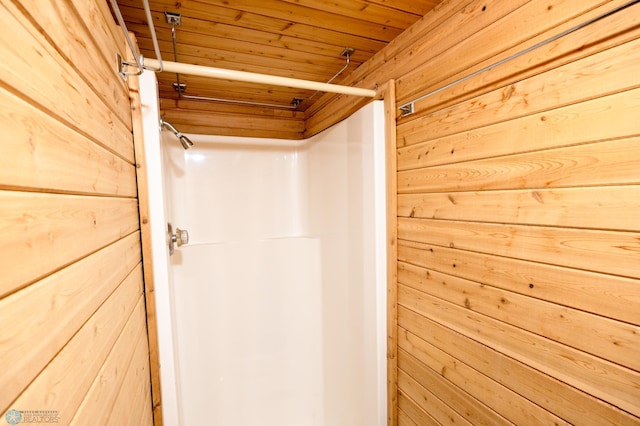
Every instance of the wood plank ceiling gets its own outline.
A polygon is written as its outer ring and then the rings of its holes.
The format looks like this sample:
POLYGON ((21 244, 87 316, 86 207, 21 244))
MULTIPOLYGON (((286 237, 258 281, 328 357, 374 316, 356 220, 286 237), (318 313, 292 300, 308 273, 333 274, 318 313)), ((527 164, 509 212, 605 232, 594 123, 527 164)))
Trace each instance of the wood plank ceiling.
MULTIPOLYGON (((175 27, 177 61, 187 63, 324 82, 328 81, 346 65, 347 57, 341 55, 346 48, 354 49, 347 68, 331 82, 338 84, 359 66, 438 4, 441 0, 161 0, 149 0, 163 60, 174 60, 171 25, 166 21, 165 12, 181 14, 181 24, 175 27)), ((267 109, 278 111, 305 111, 323 94, 299 89, 234 82, 181 75, 180 82, 186 84, 184 95, 238 101, 278 105, 267 109), (295 109, 292 103, 296 98, 302 100, 295 109)), ((155 57, 143 7, 142 0, 117 0, 129 28, 136 35, 142 54, 146 57, 155 57)), ((193 108, 194 102, 184 98, 178 102, 179 94, 174 87, 178 76, 170 73, 158 73, 160 95, 164 112, 173 108, 185 110, 189 104, 193 108)), ((211 110, 218 105, 240 105, 249 108, 258 106, 219 101, 196 101, 209 104, 199 108, 211 110)))

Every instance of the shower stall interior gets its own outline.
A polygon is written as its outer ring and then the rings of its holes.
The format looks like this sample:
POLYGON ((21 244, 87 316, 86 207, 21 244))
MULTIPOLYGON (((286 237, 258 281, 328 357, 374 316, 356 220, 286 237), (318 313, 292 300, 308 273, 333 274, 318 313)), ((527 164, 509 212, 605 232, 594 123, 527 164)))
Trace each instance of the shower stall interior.
POLYGON ((193 144, 187 151, 172 132, 160 131, 155 74, 146 71, 141 77, 146 159, 148 166, 156 300, 159 336, 163 414, 166 424, 196 425, 325 426, 386 424, 386 262, 384 110, 381 101, 374 101, 345 121, 312 138, 296 141, 188 135, 193 144), (189 231, 189 242, 168 255, 167 224, 189 231))

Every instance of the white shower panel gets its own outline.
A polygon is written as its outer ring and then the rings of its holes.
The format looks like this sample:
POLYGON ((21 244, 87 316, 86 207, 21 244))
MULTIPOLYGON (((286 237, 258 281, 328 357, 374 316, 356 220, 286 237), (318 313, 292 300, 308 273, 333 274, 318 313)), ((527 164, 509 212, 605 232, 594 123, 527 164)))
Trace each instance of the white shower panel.
MULTIPOLYGON (((307 141, 292 141, 188 135, 195 145, 186 152, 172 134, 164 131, 158 149, 163 159, 162 182, 154 182, 165 197, 166 220, 190 233, 190 243, 177 249, 173 257, 156 256, 155 262, 166 260, 167 282, 156 281, 156 291, 171 298, 159 304, 159 318, 163 395, 173 396, 174 407, 163 407, 180 425, 305 426, 379 426, 386 425, 385 240, 384 128, 382 102, 374 102, 343 122, 307 141)), ((158 211, 151 222, 164 220, 158 211)), ((155 244, 162 244, 162 236, 155 236, 155 244)))

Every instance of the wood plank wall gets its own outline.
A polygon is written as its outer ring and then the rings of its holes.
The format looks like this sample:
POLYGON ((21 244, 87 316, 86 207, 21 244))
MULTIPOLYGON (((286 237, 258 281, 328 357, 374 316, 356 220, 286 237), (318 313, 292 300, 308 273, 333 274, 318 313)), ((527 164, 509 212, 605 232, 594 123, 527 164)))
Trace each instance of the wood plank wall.
POLYGON ((0 253, 0 412, 3 419, 8 409, 23 411, 23 421, 46 410, 62 424, 152 424, 148 345, 142 274, 135 163, 128 87, 116 73, 115 52, 127 56, 122 31, 114 24, 105 1, 0 0, 0 24, 3 34, 0 44, 0 127, 3 131, 0 146, 0 226, 3 236, 0 253))
MULTIPOLYGON (((397 120, 398 283, 397 392, 399 424, 544 424, 619 425, 640 423, 640 117, 640 4, 501 66, 416 103, 416 114, 397 120)), ((394 67, 398 105, 620 5, 624 1, 451 1, 445 3, 430 19, 438 21, 396 58, 403 68, 394 67)))
MULTIPOLYGON (((274 109, 269 107, 244 106, 218 103, 183 100, 161 99, 160 107, 163 118, 177 127, 181 132, 188 133, 264 138, 278 138, 294 140, 304 139, 304 113, 299 111, 274 109)), ((262 85, 260 90, 265 90, 262 85)))

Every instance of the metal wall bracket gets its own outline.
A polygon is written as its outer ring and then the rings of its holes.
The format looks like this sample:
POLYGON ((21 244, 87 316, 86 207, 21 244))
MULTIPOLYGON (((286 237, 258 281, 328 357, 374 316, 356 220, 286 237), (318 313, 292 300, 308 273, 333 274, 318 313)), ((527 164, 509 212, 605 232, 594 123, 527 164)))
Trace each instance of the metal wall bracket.
POLYGON ((401 117, 404 117, 410 115, 414 113, 414 102, 410 102, 400 106, 399 109, 401 112, 401 117))
POLYGON ((180 83, 174 82, 173 85, 174 90, 179 93, 182 94, 186 91, 186 83, 180 83))
POLYGON ((116 51, 116 67, 120 76, 123 80, 123 81, 127 81, 127 75, 126 70, 127 64, 123 59, 120 53, 116 51))
POLYGON ((165 10, 165 15, 166 21, 168 24, 176 26, 180 26, 181 24, 181 14, 173 12, 166 12, 165 10))
MULTIPOLYGON (((123 81, 127 81, 127 77, 130 75, 138 75, 142 72, 131 72, 127 71, 127 68, 130 67, 138 68, 138 64, 134 62, 125 61, 120 53, 116 51, 116 68, 119 74, 123 81)), ((143 56, 140 56, 141 61, 143 56)))

